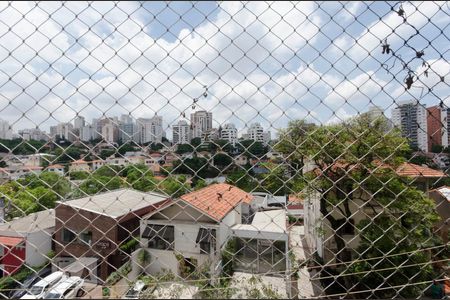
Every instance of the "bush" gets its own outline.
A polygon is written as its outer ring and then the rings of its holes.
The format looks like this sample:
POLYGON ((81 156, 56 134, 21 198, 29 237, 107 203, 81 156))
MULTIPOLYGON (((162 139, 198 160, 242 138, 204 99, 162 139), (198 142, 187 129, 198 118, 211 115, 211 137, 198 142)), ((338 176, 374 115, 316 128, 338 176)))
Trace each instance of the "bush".
POLYGON ((119 247, 120 249, 121 250, 129 254, 136 249, 137 244, 138 246, 139 241, 139 237, 132 237, 130 240, 123 244, 119 247))

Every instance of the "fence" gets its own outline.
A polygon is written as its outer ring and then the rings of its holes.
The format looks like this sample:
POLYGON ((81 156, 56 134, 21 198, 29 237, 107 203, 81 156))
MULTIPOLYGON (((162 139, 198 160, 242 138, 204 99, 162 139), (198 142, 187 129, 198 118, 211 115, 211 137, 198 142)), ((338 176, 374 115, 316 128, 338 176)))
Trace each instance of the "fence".
POLYGON ((446 1, 411 2, 0 2, 0 237, 1 297, 123 298, 444 298, 450 287, 448 276, 450 199, 449 97, 449 5, 446 1))

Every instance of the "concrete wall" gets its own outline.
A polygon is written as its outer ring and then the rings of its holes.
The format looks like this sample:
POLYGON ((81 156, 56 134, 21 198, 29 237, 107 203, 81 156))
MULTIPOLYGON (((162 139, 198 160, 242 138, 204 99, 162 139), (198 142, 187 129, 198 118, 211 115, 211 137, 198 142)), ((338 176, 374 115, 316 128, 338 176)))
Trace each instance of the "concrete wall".
POLYGON ((26 238, 26 262, 29 266, 36 267, 41 265, 48 260, 47 256, 52 249, 52 236, 53 230, 49 230, 45 231, 39 231, 33 232, 28 234, 26 238))

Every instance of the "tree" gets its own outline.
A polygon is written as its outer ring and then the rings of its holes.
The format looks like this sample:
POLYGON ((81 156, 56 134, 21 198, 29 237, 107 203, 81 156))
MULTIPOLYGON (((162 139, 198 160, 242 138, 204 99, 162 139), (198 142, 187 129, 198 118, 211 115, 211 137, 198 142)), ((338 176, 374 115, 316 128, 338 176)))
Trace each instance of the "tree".
POLYGON ((237 170, 239 171, 235 171, 227 176, 226 181, 226 182, 239 188, 247 192, 251 192, 255 190, 258 186, 258 182, 256 181, 254 177, 250 176, 248 172, 244 170, 237 170))
POLYGON ((262 142, 251 140, 242 140, 237 143, 237 149, 238 149, 240 153, 244 153, 244 155, 250 158, 256 157, 259 158, 263 157, 268 151, 268 147, 263 144, 262 142))
MULTIPOLYGON (((362 199, 361 194, 362 190, 369 195, 369 200, 363 203, 370 208, 373 202, 383 204, 383 213, 357 226, 363 230, 363 238, 374 243, 374 237, 396 238, 394 243, 377 244, 372 247, 362 242, 361 249, 366 249, 368 257, 375 254, 377 246, 383 246, 382 252, 387 253, 395 252, 399 253, 424 246, 426 238, 414 231, 423 232, 430 228, 436 214, 430 205, 430 200, 421 192, 413 188, 393 171, 404 161, 405 152, 409 151, 408 141, 402 137, 398 129, 388 130, 387 122, 381 119, 374 120, 365 114, 340 124, 319 127, 307 134, 304 141, 297 149, 299 155, 304 155, 310 157, 318 168, 311 174, 314 180, 309 180, 310 184, 309 188, 318 192, 318 199, 322 216, 329 224, 333 233, 332 237, 336 244, 336 258, 338 263, 347 262, 348 258, 345 251, 344 229, 354 225, 351 221, 353 213, 350 208, 350 203, 362 199), (381 228, 387 230, 386 226, 395 223, 394 231, 387 234, 381 228), (406 240, 413 244, 395 242, 406 240)), ((395 276, 397 280, 417 281, 408 275, 407 269, 397 268, 403 276, 395 276), (408 279, 398 279, 404 276, 408 279)), ((348 290, 353 286, 348 275, 337 278, 348 290)), ((356 267, 365 269, 363 264, 356 267)))
POLYGON ((224 153, 215 153, 213 157, 213 163, 214 165, 219 167, 222 169, 226 167, 231 167, 232 162, 233 164, 233 159, 228 155, 224 153))
POLYGON ((302 143, 305 141, 305 138, 309 132, 311 132, 316 126, 310 123, 306 123, 305 120, 293 120, 288 123, 288 128, 279 130, 279 141, 275 144, 274 149, 279 152, 283 154, 287 159, 291 166, 298 172, 303 173, 303 170, 305 155, 302 151, 300 151, 302 143))
POLYGON ((165 177, 158 185, 159 189, 161 190, 166 194, 172 197, 178 197, 189 192, 190 192, 189 187, 189 185, 185 182, 185 178, 179 177, 165 177))
POLYGON ((194 147, 189 144, 180 144, 176 146, 178 147, 177 148, 176 153, 179 154, 190 153, 194 151, 194 147))

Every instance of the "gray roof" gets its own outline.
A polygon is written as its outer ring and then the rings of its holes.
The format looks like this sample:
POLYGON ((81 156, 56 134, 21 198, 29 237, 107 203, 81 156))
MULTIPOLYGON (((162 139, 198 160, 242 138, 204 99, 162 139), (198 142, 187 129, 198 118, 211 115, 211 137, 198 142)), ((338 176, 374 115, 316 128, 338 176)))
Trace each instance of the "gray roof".
POLYGON ((12 221, 0 224, 0 232, 4 232, 6 231, 18 233, 26 233, 35 232, 40 230, 44 230, 52 228, 55 226, 55 213, 53 208, 46 210, 30 214, 24 217, 12 220, 12 221))
POLYGON ((114 218, 118 218, 127 214, 158 203, 168 198, 167 196, 152 192, 142 192, 130 189, 121 189, 95 195, 68 201, 60 202, 59 203, 75 208, 84 210, 107 216, 114 218))

